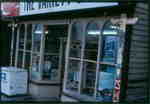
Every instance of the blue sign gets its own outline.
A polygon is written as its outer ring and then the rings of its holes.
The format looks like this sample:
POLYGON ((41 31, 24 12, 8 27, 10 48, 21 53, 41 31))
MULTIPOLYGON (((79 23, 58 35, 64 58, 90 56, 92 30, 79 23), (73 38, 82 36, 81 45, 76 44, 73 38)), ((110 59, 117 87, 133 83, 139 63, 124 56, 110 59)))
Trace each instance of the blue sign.
POLYGON ((102 57, 102 61, 111 62, 115 62, 116 60, 117 55, 118 45, 119 41, 117 40, 119 40, 117 36, 103 36, 103 42, 102 57))

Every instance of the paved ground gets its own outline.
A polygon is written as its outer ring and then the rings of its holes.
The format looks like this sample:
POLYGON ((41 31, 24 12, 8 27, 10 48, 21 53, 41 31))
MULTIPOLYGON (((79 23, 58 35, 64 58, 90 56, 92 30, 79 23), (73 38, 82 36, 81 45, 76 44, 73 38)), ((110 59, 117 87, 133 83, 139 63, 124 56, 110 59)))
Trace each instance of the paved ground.
POLYGON ((36 101, 59 101, 59 99, 55 98, 41 98, 35 99, 30 96, 18 96, 10 97, 2 95, 1 97, 1 101, 33 101, 31 102, 36 101))

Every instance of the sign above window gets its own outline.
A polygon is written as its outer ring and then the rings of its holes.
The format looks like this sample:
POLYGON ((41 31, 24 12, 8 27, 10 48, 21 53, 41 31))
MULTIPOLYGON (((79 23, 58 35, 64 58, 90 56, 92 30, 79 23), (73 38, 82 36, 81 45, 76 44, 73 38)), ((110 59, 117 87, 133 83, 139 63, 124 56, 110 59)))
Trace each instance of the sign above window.
POLYGON ((18 16, 19 14, 19 3, 17 2, 2 2, 1 5, 2 16, 18 16))
POLYGON ((104 2, 100 2, 102 3, 96 2, 81 2, 83 3, 79 2, 20 2, 20 16, 27 15, 39 14, 44 13, 48 13, 59 12, 66 11, 77 10, 91 8, 105 7, 108 6, 115 6, 119 4, 116 2, 110 2, 112 3, 104 2))

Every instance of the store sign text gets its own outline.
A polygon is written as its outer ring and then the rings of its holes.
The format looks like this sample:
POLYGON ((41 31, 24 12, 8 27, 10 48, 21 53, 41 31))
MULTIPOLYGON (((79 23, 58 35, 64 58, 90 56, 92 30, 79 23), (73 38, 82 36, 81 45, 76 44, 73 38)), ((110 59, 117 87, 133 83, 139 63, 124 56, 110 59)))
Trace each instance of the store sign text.
POLYGON ((118 3, 114 2, 116 3, 101 3, 103 2, 99 3, 93 2, 92 3, 88 2, 80 3, 82 2, 21 2, 20 5, 20 15, 31 15, 36 14, 47 13, 58 12, 65 11, 76 10, 80 9, 93 8, 101 7, 110 6, 118 5, 118 3))

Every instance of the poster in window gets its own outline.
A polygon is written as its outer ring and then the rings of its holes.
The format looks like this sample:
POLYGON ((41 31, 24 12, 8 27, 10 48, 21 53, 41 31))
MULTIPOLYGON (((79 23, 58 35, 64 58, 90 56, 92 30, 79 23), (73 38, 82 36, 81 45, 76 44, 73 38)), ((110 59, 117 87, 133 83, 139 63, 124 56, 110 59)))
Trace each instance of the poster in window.
POLYGON ((98 90, 111 89, 115 88, 114 87, 114 77, 115 77, 114 73, 102 72, 100 72, 99 82, 98 86, 98 90))
POLYGON ((103 42, 102 57, 102 61, 107 62, 113 62, 113 64, 116 60, 117 54, 118 44, 119 40, 118 42, 118 37, 116 36, 103 36, 103 42))

